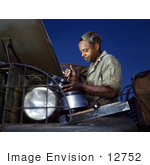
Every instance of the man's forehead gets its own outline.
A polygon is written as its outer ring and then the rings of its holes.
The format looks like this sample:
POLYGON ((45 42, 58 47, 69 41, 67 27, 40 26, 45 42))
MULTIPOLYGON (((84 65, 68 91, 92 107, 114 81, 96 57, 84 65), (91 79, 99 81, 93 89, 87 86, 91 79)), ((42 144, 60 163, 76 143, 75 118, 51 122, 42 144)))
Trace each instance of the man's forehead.
POLYGON ((85 49, 92 47, 92 44, 88 43, 90 42, 85 41, 81 41, 79 44, 79 46, 82 50, 85 49))

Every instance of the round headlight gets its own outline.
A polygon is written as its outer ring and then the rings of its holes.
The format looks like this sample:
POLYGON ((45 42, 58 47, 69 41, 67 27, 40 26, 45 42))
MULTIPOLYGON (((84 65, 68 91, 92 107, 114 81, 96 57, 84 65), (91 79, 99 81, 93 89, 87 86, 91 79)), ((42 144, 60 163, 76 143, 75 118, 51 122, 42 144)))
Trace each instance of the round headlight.
POLYGON ((50 117, 56 109, 55 106, 57 106, 57 100, 58 100, 57 96, 54 91, 48 88, 44 87, 37 87, 28 92, 25 96, 24 101, 24 107, 26 107, 26 109, 24 109, 24 111, 28 117, 34 120, 41 120, 46 119, 46 110, 47 112, 47 117, 50 117))

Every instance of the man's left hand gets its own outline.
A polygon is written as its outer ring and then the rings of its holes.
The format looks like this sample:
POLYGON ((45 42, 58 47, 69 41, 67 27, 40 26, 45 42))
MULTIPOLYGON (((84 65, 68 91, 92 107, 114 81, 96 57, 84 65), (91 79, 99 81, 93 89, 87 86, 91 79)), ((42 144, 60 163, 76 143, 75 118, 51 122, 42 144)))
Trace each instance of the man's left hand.
POLYGON ((71 81, 71 83, 69 84, 63 85, 62 88, 64 92, 75 91, 82 91, 83 89, 83 84, 77 81, 71 81))

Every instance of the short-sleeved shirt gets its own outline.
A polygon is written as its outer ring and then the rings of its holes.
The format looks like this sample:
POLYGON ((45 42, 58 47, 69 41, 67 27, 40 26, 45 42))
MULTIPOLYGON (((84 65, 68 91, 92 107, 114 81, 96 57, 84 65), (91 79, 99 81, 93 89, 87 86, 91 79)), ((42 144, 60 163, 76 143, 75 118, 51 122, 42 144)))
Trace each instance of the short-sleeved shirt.
MULTIPOLYGON (((87 74, 86 84, 94 86, 108 86, 110 87, 119 95, 121 87, 122 77, 122 73, 120 64, 118 60, 113 56, 109 54, 105 51, 103 51, 99 58, 94 65, 92 62, 88 70, 88 76, 87 74)), ((114 100, 97 96, 93 95, 92 94, 87 92, 86 95, 88 101, 90 106, 92 107, 97 101, 101 104, 99 105, 103 105, 111 103, 118 101, 118 98, 115 98, 114 100)))

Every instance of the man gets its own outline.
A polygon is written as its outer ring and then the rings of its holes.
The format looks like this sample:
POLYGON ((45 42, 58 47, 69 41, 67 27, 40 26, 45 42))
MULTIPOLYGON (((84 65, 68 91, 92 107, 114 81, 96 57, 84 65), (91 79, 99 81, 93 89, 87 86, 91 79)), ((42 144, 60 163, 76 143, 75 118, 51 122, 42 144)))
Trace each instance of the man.
POLYGON ((101 52, 101 42, 102 40, 100 36, 94 32, 86 32, 80 39, 79 44, 79 48, 82 54, 82 56, 87 62, 91 62, 91 64, 88 70, 88 73, 85 84, 80 82, 72 66, 70 66, 70 70, 66 70, 65 75, 71 82, 72 83, 65 85, 61 87, 64 88, 64 92, 73 91, 82 91, 86 92, 86 96, 90 107, 93 107, 95 103, 101 105, 112 103, 117 101, 117 98, 120 92, 121 86, 122 77, 121 68, 119 61, 113 56, 109 54, 108 55, 106 51, 101 52))

